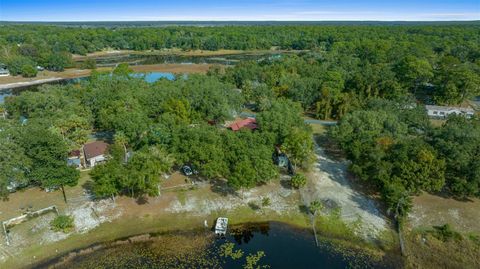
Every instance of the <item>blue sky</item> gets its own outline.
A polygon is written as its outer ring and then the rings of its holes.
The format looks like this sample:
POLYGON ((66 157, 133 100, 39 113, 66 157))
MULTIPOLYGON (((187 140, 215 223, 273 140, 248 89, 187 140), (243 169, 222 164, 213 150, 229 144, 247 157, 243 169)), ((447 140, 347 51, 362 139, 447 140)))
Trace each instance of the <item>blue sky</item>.
POLYGON ((321 0, 232 0, 228 1, 208 0, 204 1, 196 0, 133 0, 23 0, 0 0, 0 21, 101 21, 158 20, 318 20, 408 20, 412 21, 439 20, 480 20, 480 0, 402 0, 398 1, 380 0, 366 0, 362 1, 344 0, 325 1, 321 0))

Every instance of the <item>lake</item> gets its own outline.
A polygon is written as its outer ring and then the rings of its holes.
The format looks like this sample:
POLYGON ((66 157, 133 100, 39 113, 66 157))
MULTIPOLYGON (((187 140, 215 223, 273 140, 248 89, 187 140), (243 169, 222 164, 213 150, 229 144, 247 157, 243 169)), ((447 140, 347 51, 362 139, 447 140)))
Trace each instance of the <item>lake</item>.
MULTIPOLYGON (((23 87, 20 87, 13 89, 0 90, 0 104, 4 103, 5 97, 13 95, 17 95, 21 92, 30 90, 31 91, 36 91, 39 86, 46 84, 59 84, 63 85, 68 84, 75 84, 89 79, 89 77, 83 77, 79 78, 67 79, 59 81, 49 82, 42 84, 35 85, 23 87)), ((149 72, 145 73, 135 73, 131 76, 141 78, 150 83, 153 83, 163 78, 170 80, 174 80, 176 76, 172 73, 166 72, 149 72)))
MULTIPOLYGON (((134 54, 112 55, 97 57, 95 59, 98 67, 109 67, 114 66, 119 63, 125 62, 131 65, 140 65, 163 64, 212 64, 233 65, 241 61, 252 60, 259 61, 267 59, 277 59, 283 55, 292 54, 298 54, 298 52, 273 52, 249 53, 218 55, 208 55, 204 56, 200 55, 193 56, 177 55, 174 54, 164 55, 134 54)), ((79 60, 78 63, 81 63, 85 60, 79 60)))
POLYGON ((260 259, 258 265, 267 265, 271 268, 288 269, 295 268, 299 269, 324 268, 395 268, 394 265, 381 262, 375 262, 365 256, 346 251, 339 252, 329 243, 321 241, 320 246, 316 246, 313 234, 308 230, 300 229, 278 222, 250 224, 241 225, 230 228, 227 236, 223 239, 215 238, 211 230, 154 235, 146 241, 130 240, 122 240, 92 248, 83 255, 71 255, 67 262, 60 263, 61 257, 38 266, 39 269, 54 265, 58 268, 230 268, 244 268, 247 256, 257 254, 261 250, 266 255, 260 259), (221 254, 228 253, 223 249, 229 244, 233 248, 231 252, 241 251, 243 255, 236 259, 221 254), (343 253, 351 253, 347 255, 343 253))

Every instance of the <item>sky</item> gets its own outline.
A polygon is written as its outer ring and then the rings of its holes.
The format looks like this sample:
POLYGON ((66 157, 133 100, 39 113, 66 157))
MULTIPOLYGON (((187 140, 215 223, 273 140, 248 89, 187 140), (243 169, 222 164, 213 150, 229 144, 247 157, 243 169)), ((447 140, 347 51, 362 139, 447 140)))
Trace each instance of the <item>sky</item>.
POLYGON ((173 20, 216 21, 267 21, 271 20, 286 21, 368 20, 391 21, 439 21, 462 20, 480 20, 480 0, 363 0, 358 1, 348 0, 234 0, 227 1, 209 0, 172 0, 168 1, 160 0, 95 0, 0 0, 0 21, 169 21, 173 20))

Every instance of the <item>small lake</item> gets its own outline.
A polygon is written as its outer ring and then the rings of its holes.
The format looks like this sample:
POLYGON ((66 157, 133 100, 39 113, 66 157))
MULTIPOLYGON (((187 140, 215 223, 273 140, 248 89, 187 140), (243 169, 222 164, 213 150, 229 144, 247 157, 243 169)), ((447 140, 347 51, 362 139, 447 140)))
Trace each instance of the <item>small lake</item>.
POLYGON ((73 255, 67 262, 59 263, 62 259, 58 258, 48 262, 37 268, 45 268, 54 265, 58 268, 215 268, 242 269, 246 262, 246 256, 258 254, 261 250, 266 255, 260 259, 258 265, 267 265, 271 268, 287 269, 336 268, 396 268, 392 264, 388 265, 382 262, 374 262, 367 257, 352 252, 348 255, 341 253, 349 253, 344 251, 338 251, 329 243, 324 242, 316 246, 313 234, 308 230, 298 229, 282 223, 271 222, 267 223, 241 225, 230 228, 228 235, 223 239, 215 238, 210 230, 191 232, 180 232, 176 235, 172 234, 155 235, 153 240, 139 242, 124 240, 122 244, 110 243, 110 245, 106 244, 101 248, 92 248, 83 255, 73 255), (242 257, 235 259, 224 255, 223 247, 227 244, 233 245, 233 252, 239 251, 243 253, 242 257))
MULTIPOLYGON (((89 79, 89 77, 84 77, 80 78, 67 79, 59 81, 49 82, 41 84, 22 87, 12 89, 0 90, 0 104, 4 103, 5 97, 13 95, 17 95, 23 91, 34 91, 38 90, 38 87, 42 85, 49 84, 53 85, 58 84, 62 85, 69 84, 75 84, 89 79)), ((145 73, 136 73, 132 74, 132 77, 142 78, 149 83, 153 83, 161 79, 175 80, 175 76, 173 73, 165 72, 149 72, 145 73)))
MULTIPOLYGON (((132 65, 170 64, 212 64, 233 65, 241 61, 252 60, 258 61, 268 59, 277 59, 284 54, 296 54, 299 52, 277 52, 274 51, 270 52, 248 53, 217 55, 199 55, 191 56, 170 54, 166 55, 158 54, 134 54, 112 55, 103 56, 95 58, 98 67, 106 67, 115 66, 117 63, 126 62, 132 65)), ((78 61, 80 64, 83 60, 78 61)))

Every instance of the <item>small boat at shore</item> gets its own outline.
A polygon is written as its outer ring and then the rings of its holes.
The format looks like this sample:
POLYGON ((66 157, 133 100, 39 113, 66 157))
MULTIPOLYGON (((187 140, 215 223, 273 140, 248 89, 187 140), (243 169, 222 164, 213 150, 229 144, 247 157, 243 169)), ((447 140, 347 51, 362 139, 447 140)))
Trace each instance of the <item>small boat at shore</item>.
POLYGON ((219 217, 216 222, 215 229, 215 234, 219 236, 225 236, 226 234, 228 223, 228 218, 223 217, 219 217))

